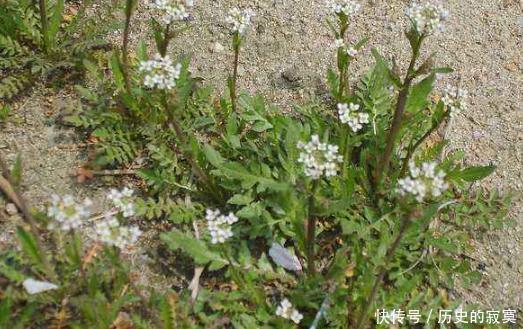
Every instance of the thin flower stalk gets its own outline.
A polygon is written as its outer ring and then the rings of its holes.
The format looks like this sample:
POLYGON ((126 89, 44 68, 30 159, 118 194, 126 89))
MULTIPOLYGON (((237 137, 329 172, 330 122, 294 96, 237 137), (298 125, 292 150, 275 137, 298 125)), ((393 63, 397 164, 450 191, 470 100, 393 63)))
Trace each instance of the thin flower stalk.
POLYGON ((314 180, 312 189, 309 196, 308 205, 308 209, 307 216, 308 214, 306 232, 307 233, 306 240, 306 249, 307 267, 309 275, 313 275, 316 273, 315 258, 315 249, 316 225, 317 219, 314 214, 315 204, 315 196, 319 187, 319 180, 314 180))
POLYGON ((39 9, 40 17, 41 31, 43 43, 43 49, 44 53, 48 53, 50 47, 49 42, 50 42, 49 33, 48 22, 47 18, 46 1, 44 0, 39 0, 39 9))
POLYGON ((330 13, 335 14, 338 20, 338 26, 339 28, 335 35, 336 39, 335 43, 337 50, 337 63, 339 79, 338 94, 338 98, 342 100, 348 86, 348 68, 350 60, 356 57, 357 51, 354 47, 349 47, 347 48, 344 42, 349 25, 349 18, 361 10, 361 5, 352 0, 328 0, 326 3, 327 9, 330 13))
POLYGON ((375 171, 373 186, 376 191, 381 183, 382 178, 388 171, 389 166, 395 143, 399 133, 411 85, 416 73, 415 68, 416 62, 420 54, 420 49, 425 36, 421 35, 415 43, 413 44, 412 55, 406 75, 400 89, 392 123, 390 130, 387 136, 385 149, 383 155, 379 161, 375 171))
POLYGON ((228 84, 233 113, 237 111, 237 83, 238 77, 239 55, 243 37, 246 33, 252 19, 255 15, 253 11, 249 9, 241 10, 237 8, 230 9, 230 12, 225 21, 231 26, 231 32, 233 36, 232 46, 234 54, 233 67, 233 71, 232 76, 229 77, 228 84))
POLYGON ((182 146, 182 151, 190 165, 193 172, 196 176, 207 189, 209 191, 211 198, 221 203, 223 202, 221 195, 213 179, 201 168, 191 152, 187 152, 188 139, 182 128, 179 123, 176 119, 174 115, 174 109, 169 105, 167 92, 164 90, 163 97, 163 102, 164 108, 167 114, 168 119, 167 124, 168 128, 173 128, 175 132, 176 136, 180 142, 182 146))
POLYGON ((410 145, 407 150, 407 154, 404 159, 403 159, 399 177, 401 177, 405 175, 407 171, 409 162, 411 161, 412 157, 415 152, 426 140, 429 137, 436 131, 450 114, 448 110, 444 115, 440 121, 434 122, 429 130, 415 143, 410 145))
POLYGON ((136 0, 127 0, 125 8, 125 19, 123 36, 122 45, 122 60, 123 70, 122 68, 123 73, 126 90, 129 94, 131 90, 130 74, 129 71, 129 57, 128 50, 131 20, 136 0))
POLYGON ((233 50, 234 54, 233 67, 233 73, 229 84, 231 104, 232 104, 232 110, 234 114, 237 110, 237 82, 238 76, 239 56, 241 41, 240 34, 236 32, 233 38, 233 50))
MULTIPOLYGON (((9 169, 0 154, 0 189, 17 207, 21 212, 23 216, 22 217, 28 225, 33 233, 38 250, 45 255, 46 250, 40 236, 41 229, 37 222, 33 216, 27 203, 23 197, 14 187, 16 185, 9 169)), ((53 267, 45 256, 41 260, 46 273, 53 281, 57 277, 53 267)))
MULTIPOLYGON (((401 221, 398 233, 395 239, 388 249, 385 255, 384 259, 385 261, 383 265, 379 267, 378 271, 378 275, 375 280, 369 296, 365 302, 362 310, 357 319, 355 323, 354 329, 360 329, 364 328, 368 313, 372 306, 376 297, 378 291, 385 277, 388 272, 390 263, 392 260, 399 245, 407 230, 411 223, 411 215, 409 214, 408 216, 404 217, 401 221)), ((349 312, 349 318, 352 314, 349 312)), ((350 321, 350 317, 348 320, 350 321)))
POLYGON ((381 179, 386 175, 394 149, 395 143, 399 133, 412 81, 424 70, 423 65, 419 70, 415 70, 415 64, 420 55, 421 46, 425 38, 437 31, 443 30, 443 22, 448 18, 448 13, 437 0, 427 1, 423 3, 415 2, 407 9, 406 14, 411 21, 411 27, 410 31, 407 35, 411 44, 412 50, 412 57, 406 75, 399 91, 398 99, 391 128, 386 141, 386 146, 382 157, 379 161, 375 171, 373 188, 376 190, 381 183, 381 179))

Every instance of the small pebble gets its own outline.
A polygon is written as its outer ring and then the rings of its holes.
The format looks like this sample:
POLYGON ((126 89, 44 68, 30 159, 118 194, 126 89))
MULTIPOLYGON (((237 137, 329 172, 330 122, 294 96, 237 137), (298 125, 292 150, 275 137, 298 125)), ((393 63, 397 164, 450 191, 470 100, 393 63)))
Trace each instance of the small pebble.
POLYGON ((5 209, 8 215, 9 214, 11 216, 16 215, 18 212, 18 210, 14 203, 8 203, 7 205, 6 203, 5 209))

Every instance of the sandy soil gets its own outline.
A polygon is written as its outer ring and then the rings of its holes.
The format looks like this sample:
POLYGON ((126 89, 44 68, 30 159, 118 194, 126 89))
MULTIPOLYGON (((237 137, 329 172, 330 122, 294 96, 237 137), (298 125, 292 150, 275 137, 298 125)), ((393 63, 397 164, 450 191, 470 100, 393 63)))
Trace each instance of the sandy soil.
MULTIPOLYGON (((448 81, 461 81, 470 94, 469 111, 458 117, 448 130, 452 148, 465 150, 467 163, 476 164, 495 163, 499 169, 483 184, 489 188, 498 188, 504 191, 522 191, 523 179, 523 0, 448 0, 446 6, 452 14, 445 33, 429 38, 427 48, 438 53, 438 65, 455 67, 456 73, 441 78, 440 85, 448 81)), ((255 93, 261 93, 285 111, 292 110, 292 106, 325 94, 325 71, 333 62, 332 38, 325 23, 325 13, 322 0, 260 0, 242 1, 220 0, 200 0, 196 1, 193 28, 176 41, 172 53, 179 54, 188 50, 194 54, 192 70, 208 82, 223 89, 223 82, 232 59, 229 50, 229 37, 224 18, 229 8, 239 3, 256 10, 257 16, 241 56, 240 87, 255 93)), ((57 93, 43 88, 35 88, 34 93, 16 105, 14 117, 10 122, 0 126, 0 151, 12 159, 18 150, 24 157, 25 180, 24 189, 28 198, 36 204, 46 199, 51 192, 97 195, 97 186, 78 186, 71 177, 76 167, 82 163, 84 155, 82 149, 74 146, 81 139, 71 130, 56 126, 54 122, 69 102, 72 91, 64 90, 57 93)), ((511 211, 511 218, 517 223, 514 227, 495 232, 476 244, 477 249, 471 256, 486 264, 484 283, 467 290, 461 289, 460 294, 466 301, 477 303, 493 309, 523 307, 523 202, 517 197, 511 211)), ((408 0, 362 1, 365 10, 352 22, 349 41, 354 42, 365 36, 371 38, 352 71, 355 79, 370 62, 370 49, 375 46, 386 55, 394 55, 403 66, 408 55, 408 45, 402 33, 407 23, 403 13, 408 0)), ((140 6, 131 39, 135 40, 152 37, 143 34, 148 16, 140 6)), ((10 230, 6 229, 0 235, 0 246, 11 238, 10 230)))

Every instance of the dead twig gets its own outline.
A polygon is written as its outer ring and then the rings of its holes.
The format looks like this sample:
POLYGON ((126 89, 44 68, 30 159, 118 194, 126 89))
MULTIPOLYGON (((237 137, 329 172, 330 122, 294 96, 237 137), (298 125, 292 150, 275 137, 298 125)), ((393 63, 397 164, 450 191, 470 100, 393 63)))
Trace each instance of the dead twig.
MULTIPOLYGON (((7 198, 13 202, 22 214, 22 218, 30 228, 33 231, 38 250, 39 250, 46 254, 46 250, 42 241, 40 233, 41 230, 37 222, 29 209, 30 209, 22 196, 15 188, 14 180, 7 165, 3 160, 2 156, 0 154, 0 190, 5 194, 7 198)), ((46 257, 42 257, 42 263, 47 273, 52 279, 57 278, 53 268, 46 257)))
POLYGON ((98 176, 109 176, 128 175, 134 175, 138 172, 136 170, 130 169, 123 169, 117 170, 119 169, 115 170, 108 170, 92 171, 93 175, 98 176))
POLYGON ((12 201, 21 212, 26 222, 30 225, 33 230, 39 231, 39 226, 29 210, 23 198, 14 187, 14 181, 6 164, 0 154, 0 189, 5 195, 8 199, 12 201))
MULTIPOLYGON (((193 303, 196 299, 198 295, 200 285, 199 284, 199 280, 204 270, 204 266, 196 266, 194 270, 194 274, 192 279, 188 287, 191 291, 191 299, 193 303)), ((200 235, 198 227, 196 221, 193 221, 193 228, 195 232, 195 236, 199 241, 200 239, 200 235)), ((190 199, 187 198, 185 202, 190 203, 190 199)))
MULTIPOLYGON (((199 285, 199 280, 204 270, 204 267, 200 266, 196 266, 194 270, 194 274, 192 279, 188 287, 191 291, 191 299, 194 303, 198 295, 200 284, 199 285)), ((197 239, 200 239, 200 237, 198 229, 196 222, 193 222, 193 226, 195 231, 195 235, 197 239)))

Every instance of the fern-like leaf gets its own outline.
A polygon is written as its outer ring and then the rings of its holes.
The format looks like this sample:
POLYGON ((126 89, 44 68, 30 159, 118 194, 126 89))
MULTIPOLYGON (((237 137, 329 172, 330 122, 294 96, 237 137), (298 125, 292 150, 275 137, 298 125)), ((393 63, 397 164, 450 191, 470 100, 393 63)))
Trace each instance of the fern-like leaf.
POLYGON ((17 95, 21 92, 29 85, 30 81, 25 75, 12 75, 5 78, 0 81, 0 99, 10 99, 17 95))
POLYGON ((28 49, 20 44, 20 43, 9 36, 5 35, 0 35, 0 55, 7 57, 20 56, 26 54, 28 51, 28 49))

